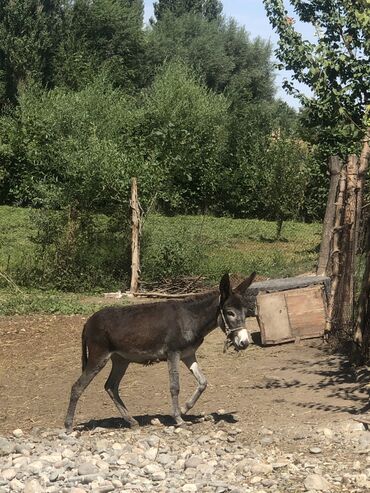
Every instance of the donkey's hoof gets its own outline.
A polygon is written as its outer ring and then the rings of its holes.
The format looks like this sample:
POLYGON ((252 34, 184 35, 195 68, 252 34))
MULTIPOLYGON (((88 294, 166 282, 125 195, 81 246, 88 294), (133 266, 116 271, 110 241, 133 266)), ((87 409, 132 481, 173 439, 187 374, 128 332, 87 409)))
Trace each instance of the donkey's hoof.
POLYGON ((178 428, 184 428, 188 425, 187 424, 184 420, 180 419, 176 419, 175 427, 178 428))
POLYGON ((139 422, 134 419, 133 419, 128 422, 130 429, 136 429, 140 427, 139 422))

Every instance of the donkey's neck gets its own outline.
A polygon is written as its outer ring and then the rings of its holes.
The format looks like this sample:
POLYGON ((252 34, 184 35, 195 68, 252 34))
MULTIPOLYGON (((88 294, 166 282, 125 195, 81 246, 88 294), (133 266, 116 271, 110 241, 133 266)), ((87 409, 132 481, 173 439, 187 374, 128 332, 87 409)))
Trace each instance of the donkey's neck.
POLYGON ((205 293, 185 302, 185 306, 188 313, 194 324, 194 329, 199 337, 204 337, 212 331, 218 326, 217 322, 219 310, 219 292, 215 290, 205 293))

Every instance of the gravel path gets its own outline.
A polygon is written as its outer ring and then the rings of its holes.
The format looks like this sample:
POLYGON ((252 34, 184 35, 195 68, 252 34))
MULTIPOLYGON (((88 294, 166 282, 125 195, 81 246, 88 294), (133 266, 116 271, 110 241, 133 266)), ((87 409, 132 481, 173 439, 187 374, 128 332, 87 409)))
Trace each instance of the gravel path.
POLYGON ((162 425, 155 419, 152 425, 133 430, 97 428, 91 431, 75 431, 68 435, 61 429, 34 429, 27 434, 18 429, 8 436, 0 437, 0 493, 11 492, 37 493, 42 492, 81 493, 85 492, 106 493, 111 491, 122 492, 155 492, 172 493, 183 492, 278 493, 307 491, 312 492, 370 492, 370 434, 363 425, 351 420, 345 420, 335 425, 335 429, 310 427, 296 432, 290 428, 278 432, 263 428, 257 431, 253 442, 244 434, 238 422, 232 423, 222 419, 223 410, 219 410, 219 421, 210 415, 201 417, 198 422, 184 428, 162 425))

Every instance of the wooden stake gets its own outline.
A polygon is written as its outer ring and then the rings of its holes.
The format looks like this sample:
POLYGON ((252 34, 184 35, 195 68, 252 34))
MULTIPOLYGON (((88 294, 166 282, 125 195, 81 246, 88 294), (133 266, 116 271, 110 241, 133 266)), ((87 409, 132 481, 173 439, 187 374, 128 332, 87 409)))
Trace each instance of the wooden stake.
POLYGON ((346 168, 342 167, 339 178, 337 199, 335 205, 335 219, 333 237, 333 243, 331 256, 332 268, 332 274, 330 294, 328 302, 327 318, 325 330, 327 333, 331 331, 333 323, 334 308, 339 284, 340 276, 341 245, 340 244, 342 225, 343 212, 345 192, 346 190, 346 168))
POLYGON ((333 228, 335 216, 335 200, 337 192, 340 171, 342 166, 342 163, 339 156, 330 156, 328 165, 331 177, 326 209, 323 225, 322 241, 321 241, 318 265, 316 275, 326 275, 330 257, 330 250, 333 233, 333 228))
POLYGON ((131 270, 131 275, 130 292, 133 294, 137 293, 139 285, 140 261, 140 236, 141 214, 139 205, 138 196, 137 182, 136 178, 132 178, 131 195, 130 208, 131 206, 132 216, 131 220, 132 234, 131 251, 132 255, 131 270))
MULTIPOLYGON (((370 337, 366 330, 366 322, 369 316, 370 277, 370 226, 368 223, 367 227, 366 258, 365 271, 363 276, 360 295, 358 303, 358 311, 354 334, 354 341, 361 347, 365 338, 368 345, 370 337)), ((369 166, 370 156, 370 147, 369 143, 370 137, 370 131, 369 129, 366 136, 365 136, 359 162, 359 168, 357 186, 357 221, 359 224, 362 213, 363 193, 366 175, 367 170, 369 166)), ((358 227, 354 241, 354 247, 357 253, 359 230, 358 227)), ((369 350, 365 347, 365 351, 369 350)))
POLYGON ((360 222, 362 217, 363 193, 364 191, 367 172, 369 166, 370 158, 370 147, 369 143, 370 139, 370 129, 369 129, 363 140, 363 144, 359 160, 359 165, 357 181, 356 187, 357 199, 357 210, 356 215, 358 226, 354 239, 354 245, 355 253, 357 253, 359 237, 360 226, 360 222))
POLYGON ((347 322, 351 319, 354 299, 353 298, 354 294, 353 289, 354 285, 355 263, 356 252, 355 248, 355 240, 359 226, 359 218, 356 217, 357 213, 357 204, 358 194, 356 189, 358 180, 359 165, 359 161, 356 155, 348 155, 347 173, 346 197, 344 215, 344 227, 341 247, 342 249, 342 269, 343 294, 341 310, 343 315, 341 317, 343 322, 347 322))

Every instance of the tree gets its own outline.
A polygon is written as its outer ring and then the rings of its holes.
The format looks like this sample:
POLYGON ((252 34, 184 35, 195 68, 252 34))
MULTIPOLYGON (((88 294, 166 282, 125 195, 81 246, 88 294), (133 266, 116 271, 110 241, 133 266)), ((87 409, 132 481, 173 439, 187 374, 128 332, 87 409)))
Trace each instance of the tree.
MULTIPOLYGON (((348 159, 347 170, 356 175, 356 182, 348 179, 347 188, 343 177, 342 195, 348 200, 344 207, 345 229, 341 223, 335 230, 337 237, 341 231, 341 242, 337 241, 333 253, 335 274, 329 306, 328 329, 336 318, 336 328, 340 332, 351 316, 353 296, 353 274, 358 241, 358 226, 362 212, 362 199, 366 174, 370 158, 370 122, 369 118, 370 88, 370 19, 369 2, 365 0, 313 0, 309 1, 291 0, 294 11, 303 22, 311 23, 316 29, 316 39, 313 43, 303 39, 301 34, 294 28, 294 20, 285 9, 283 0, 264 0, 268 16, 279 35, 279 46, 277 53, 283 67, 293 71, 292 80, 286 83, 287 89, 295 93, 293 80, 305 83, 313 91, 313 97, 307 97, 302 94, 298 94, 307 111, 308 117, 316 128, 321 139, 334 155, 337 151, 343 158, 354 152, 360 153, 358 166, 355 158, 348 159)), ((368 291, 369 267, 365 271, 362 302, 359 311, 360 315, 353 339, 360 345, 364 340, 370 341, 370 331, 365 322, 369 317, 368 291)))
POLYGON ((249 37, 248 33, 233 20, 208 21, 198 14, 188 13, 179 16, 169 13, 161 21, 152 26, 148 34, 149 58, 153 64, 154 68, 171 59, 181 60, 194 69, 205 81, 208 87, 217 92, 223 92, 230 88, 229 98, 233 93, 242 93, 250 100, 272 99, 274 93, 273 72, 270 43, 258 38, 252 41, 249 37))
POLYGON ((53 58, 60 32, 63 17, 62 0, 49 0, 45 1, 37 0, 0 0, 0 107, 10 102, 14 103, 21 86, 31 82, 46 86, 51 86, 53 79, 53 58))
POLYGON ((154 13, 157 21, 161 21, 169 13, 173 14, 177 17, 187 13, 191 13, 200 15, 209 21, 219 19, 222 12, 222 3, 218 0, 159 0, 154 3, 154 13))
POLYGON ((297 219, 303 207, 309 171, 310 151, 307 145, 294 139, 281 135, 277 135, 272 138, 266 153, 266 163, 264 167, 266 189, 265 198, 269 216, 277 222, 276 240, 280 240, 283 224, 283 222, 289 219, 297 219))
POLYGON ((144 34, 142 29, 143 19, 143 0, 77 0, 67 4, 64 26, 63 38, 58 49, 58 56, 55 63, 57 85, 63 84, 74 89, 80 89, 93 80, 98 72, 104 71, 109 74, 109 78, 117 86, 124 87, 130 90, 140 88, 146 78, 145 69, 144 34))
POLYGON ((367 0, 334 0, 329 2, 322 0, 313 0, 305 2, 298 0, 290 0, 295 13, 303 23, 311 23, 317 32, 315 41, 305 41, 295 27, 295 21, 285 8, 283 0, 264 0, 269 19, 279 35, 278 57, 281 62, 280 67, 292 71, 291 80, 284 83, 288 91, 298 96, 309 114, 309 118, 319 129, 321 138, 332 145, 332 151, 338 151, 342 154, 362 146, 362 153, 368 154, 368 141, 370 137, 368 114, 370 99, 370 14, 367 0), (294 81, 305 83, 312 91, 313 97, 306 96, 294 88, 294 81))
POLYGON ((163 211, 168 212, 190 213, 203 211, 213 203, 219 182, 222 178, 222 158, 224 154, 227 136, 228 103, 225 97, 214 93, 206 88, 195 74, 184 63, 170 62, 159 71, 152 86, 146 92, 143 102, 141 119, 137 124, 137 140, 144 143, 145 151, 154 157, 165 177, 159 196, 163 211))

